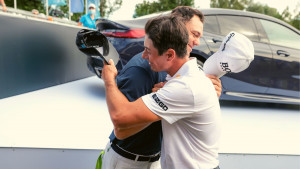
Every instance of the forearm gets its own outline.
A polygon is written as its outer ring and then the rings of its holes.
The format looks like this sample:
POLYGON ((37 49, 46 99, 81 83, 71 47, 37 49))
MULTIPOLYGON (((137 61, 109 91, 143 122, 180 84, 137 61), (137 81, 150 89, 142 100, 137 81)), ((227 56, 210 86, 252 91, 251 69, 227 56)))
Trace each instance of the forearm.
POLYGON ((128 100, 118 88, 116 83, 113 81, 114 82, 106 83, 105 82, 106 96, 106 100, 107 104, 111 119, 115 127, 120 128, 120 127, 125 128, 129 126, 123 126, 122 124, 125 122, 124 115, 128 110, 126 112, 126 104, 129 104, 130 102, 128 100))
POLYGON ((143 124, 137 125, 133 127, 127 128, 114 128, 114 132, 116 137, 121 140, 124 139, 125 139, 133 135, 134 135, 147 127, 152 123, 146 123, 148 124, 143 124))

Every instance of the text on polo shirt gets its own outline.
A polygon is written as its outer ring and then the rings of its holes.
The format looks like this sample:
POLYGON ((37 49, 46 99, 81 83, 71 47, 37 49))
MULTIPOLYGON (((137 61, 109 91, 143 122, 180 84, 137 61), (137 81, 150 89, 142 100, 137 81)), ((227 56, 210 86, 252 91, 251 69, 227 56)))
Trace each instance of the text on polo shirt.
POLYGON ((152 97, 155 101, 163 110, 167 111, 168 109, 168 107, 158 98, 156 94, 153 94, 152 97))

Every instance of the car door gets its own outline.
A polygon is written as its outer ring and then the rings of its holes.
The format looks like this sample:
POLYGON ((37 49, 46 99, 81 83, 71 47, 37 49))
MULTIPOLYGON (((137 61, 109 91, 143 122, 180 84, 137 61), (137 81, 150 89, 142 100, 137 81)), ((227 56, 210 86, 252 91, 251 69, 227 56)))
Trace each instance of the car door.
POLYGON ((276 22, 260 19, 259 22, 262 26, 269 40, 271 49, 273 54, 273 62, 271 68, 272 74, 270 74, 271 82, 268 90, 267 91, 268 94, 283 96, 291 97, 295 97, 300 98, 299 86, 300 87, 299 80, 300 82, 300 36, 299 32, 296 32, 289 28, 276 22))
POLYGON ((220 33, 209 33, 209 36, 206 36, 206 41, 208 45, 213 52, 216 52, 221 44, 221 42, 226 35, 231 31, 235 31, 245 35, 252 41, 255 49, 255 58, 250 65, 249 68, 244 71, 239 73, 235 73, 227 74, 221 78, 223 87, 227 93, 231 92, 242 93, 256 93, 263 94, 267 91, 270 81, 269 77, 271 73, 269 68, 272 64, 272 53, 269 45, 260 41, 257 32, 253 19, 250 17, 243 16, 223 15, 216 15, 216 21, 214 16, 206 16, 206 22, 203 29, 207 31, 208 24, 219 23, 215 26, 219 26, 220 33), (208 20, 215 20, 212 22, 208 20))

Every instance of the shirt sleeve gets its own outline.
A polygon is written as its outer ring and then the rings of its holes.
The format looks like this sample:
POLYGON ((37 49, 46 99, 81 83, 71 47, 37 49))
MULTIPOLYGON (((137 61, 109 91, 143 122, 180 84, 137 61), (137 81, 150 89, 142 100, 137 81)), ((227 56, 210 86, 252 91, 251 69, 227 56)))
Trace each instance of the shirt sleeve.
POLYGON ((82 23, 84 23, 86 19, 85 16, 85 15, 81 17, 79 21, 82 23))
POLYGON ((125 70, 122 74, 118 75, 117 80, 117 84, 120 91, 126 96, 129 101, 134 101, 143 96, 149 93, 151 93, 152 89, 154 86, 154 80, 152 76, 146 71, 143 68, 134 66, 125 70))
POLYGON ((151 111, 159 116, 166 121, 171 124, 183 118, 185 118, 193 115, 195 111, 194 108, 194 100, 192 91, 190 89, 187 84, 181 83, 180 81, 172 80, 172 82, 167 82, 164 87, 159 90, 155 93, 152 93, 142 97, 142 99, 145 104, 151 111))

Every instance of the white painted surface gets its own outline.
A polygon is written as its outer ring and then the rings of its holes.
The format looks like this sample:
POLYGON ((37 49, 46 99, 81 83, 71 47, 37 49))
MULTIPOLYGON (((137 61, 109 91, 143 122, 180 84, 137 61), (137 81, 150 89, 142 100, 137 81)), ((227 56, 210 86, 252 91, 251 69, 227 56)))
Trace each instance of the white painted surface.
POLYGON ((103 81, 94 76, 86 79, 64 84, 59 86, 52 87, 37 91, 0 100, 0 147, 28 147, 51 148, 74 148, 97 149, 104 148, 108 140, 109 135, 112 130, 112 124, 107 109, 103 81))
MULTIPOLYGON (((49 88, 4 99, 0 100, 0 147, 19 147, 81 149, 103 149, 108 141, 108 139, 113 127, 109 117, 105 100, 105 93, 103 81, 94 76, 92 77, 49 88)), ((293 109, 280 109, 264 107, 248 107, 221 105, 223 120, 223 132, 221 142, 221 153, 271 154, 285 154, 300 155, 300 111, 293 109)))

